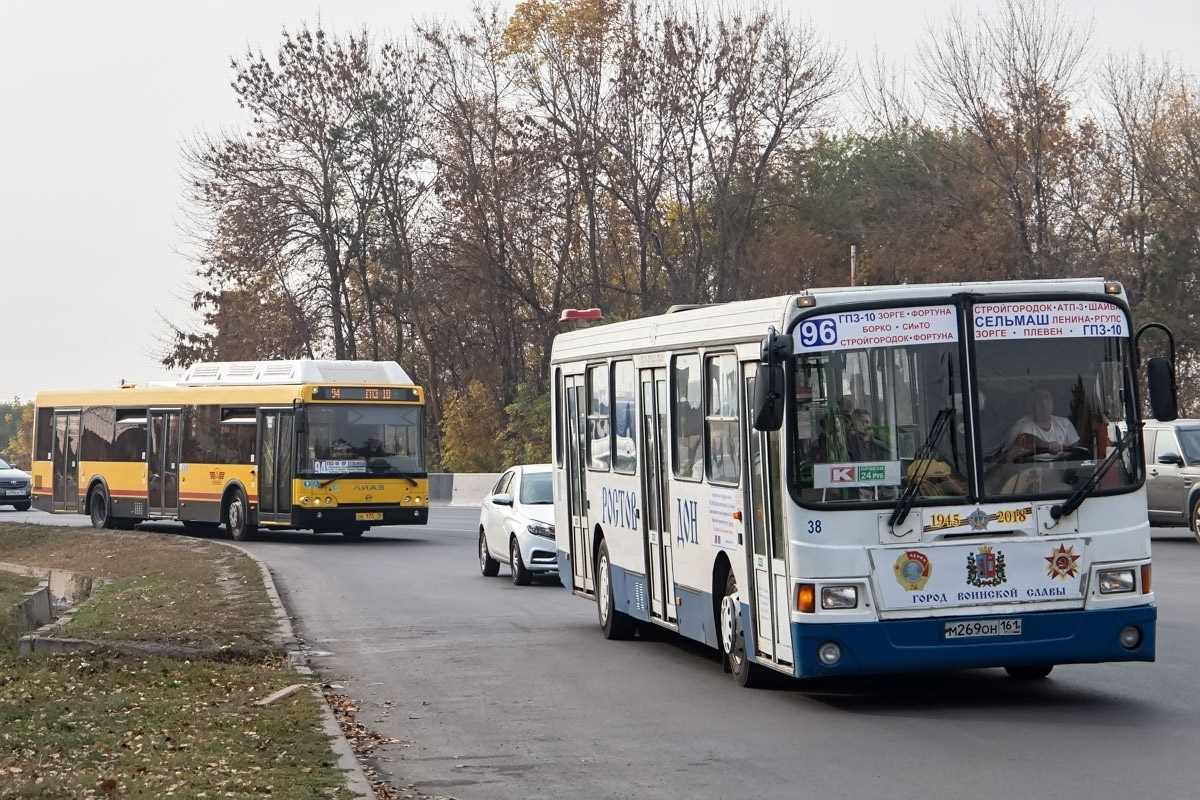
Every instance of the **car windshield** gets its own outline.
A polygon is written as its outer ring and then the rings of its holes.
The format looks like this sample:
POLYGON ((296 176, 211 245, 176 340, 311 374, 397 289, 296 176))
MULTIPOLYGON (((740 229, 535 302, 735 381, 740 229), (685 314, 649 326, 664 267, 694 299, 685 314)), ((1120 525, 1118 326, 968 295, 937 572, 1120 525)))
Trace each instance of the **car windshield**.
POLYGON ((1195 428, 1191 429, 1178 429, 1178 436, 1179 442, 1183 452, 1183 456, 1187 464, 1191 465, 1200 463, 1200 428, 1195 428))
POLYGON ((535 504, 553 504, 551 476, 550 472, 526 472, 523 476, 521 483, 519 499, 522 504, 530 505, 535 504))
POLYGON ((11 465, 2 459, 0 459, 0 469, 12 469, 11 465))

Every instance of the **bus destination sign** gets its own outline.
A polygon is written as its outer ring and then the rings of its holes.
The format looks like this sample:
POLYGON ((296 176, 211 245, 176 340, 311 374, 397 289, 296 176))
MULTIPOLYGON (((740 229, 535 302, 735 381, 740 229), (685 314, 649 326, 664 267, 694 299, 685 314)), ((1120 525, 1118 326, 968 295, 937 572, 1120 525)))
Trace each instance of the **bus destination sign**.
POLYGON ((416 402, 418 398, 416 389, 399 387, 339 386, 318 386, 313 388, 312 400, 374 401, 416 402))

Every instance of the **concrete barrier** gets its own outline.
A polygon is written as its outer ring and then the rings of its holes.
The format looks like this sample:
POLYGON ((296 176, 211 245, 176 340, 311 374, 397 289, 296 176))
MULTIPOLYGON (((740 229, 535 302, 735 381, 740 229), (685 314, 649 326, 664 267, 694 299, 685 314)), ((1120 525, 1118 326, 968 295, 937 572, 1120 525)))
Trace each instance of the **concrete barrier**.
POLYGON ((502 473, 429 473, 430 506, 479 506, 484 496, 488 494, 502 473))

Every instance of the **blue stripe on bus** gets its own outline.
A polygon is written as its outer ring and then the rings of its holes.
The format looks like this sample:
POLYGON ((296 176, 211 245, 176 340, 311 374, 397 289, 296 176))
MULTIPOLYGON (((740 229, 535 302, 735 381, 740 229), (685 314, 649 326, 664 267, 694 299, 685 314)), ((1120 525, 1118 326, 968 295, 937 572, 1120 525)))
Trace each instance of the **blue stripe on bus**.
MULTIPOLYGON (((942 638, 945 618, 861 623, 792 623, 792 635, 797 677, 807 677, 1048 664, 1093 663, 1112 661, 1153 661, 1155 657, 1157 609, 1153 605, 1128 608, 1027 613, 1018 615, 1022 620, 1022 635, 1010 638, 972 639, 949 643, 942 638), (817 647, 831 640, 842 646, 842 660, 831 668, 821 665, 816 656, 817 647), (1127 624, 1140 628, 1143 638, 1139 646, 1129 651, 1118 643, 1118 634, 1127 624)), ((999 614, 982 614, 955 620, 996 618, 999 614)))

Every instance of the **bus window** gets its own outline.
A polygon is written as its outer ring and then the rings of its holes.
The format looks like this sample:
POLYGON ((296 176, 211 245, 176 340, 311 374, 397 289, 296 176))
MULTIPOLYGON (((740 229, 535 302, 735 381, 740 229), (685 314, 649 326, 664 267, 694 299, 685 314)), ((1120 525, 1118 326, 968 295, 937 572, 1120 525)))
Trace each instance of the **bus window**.
POLYGON ((636 390, 635 381, 635 372, 632 360, 616 361, 613 366, 614 399, 613 408, 613 427, 615 439, 615 449, 614 468, 616 472, 630 474, 635 472, 637 460, 636 455, 636 414, 634 400, 636 390))
POLYGON ((589 404, 588 417, 588 452, 590 469, 607 471, 610 465, 611 445, 611 437, 609 391, 607 368, 603 365, 590 367, 588 371, 589 404))
POLYGON ((700 479, 704 467, 702 447, 703 417, 701 406, 701 386, 700 359, 697 354, 674 357, 671 378, 672 407, 674 412, 672 435, 673 469, 676 477, 700 479))
POLYGON ((705 425, 706 431, 707 473, 709 480, 720 483, 737 483, 740 475, 740 444, 738 408, 738 366, 736 357, 731 353, 707 358, 707 385, 705 425))

